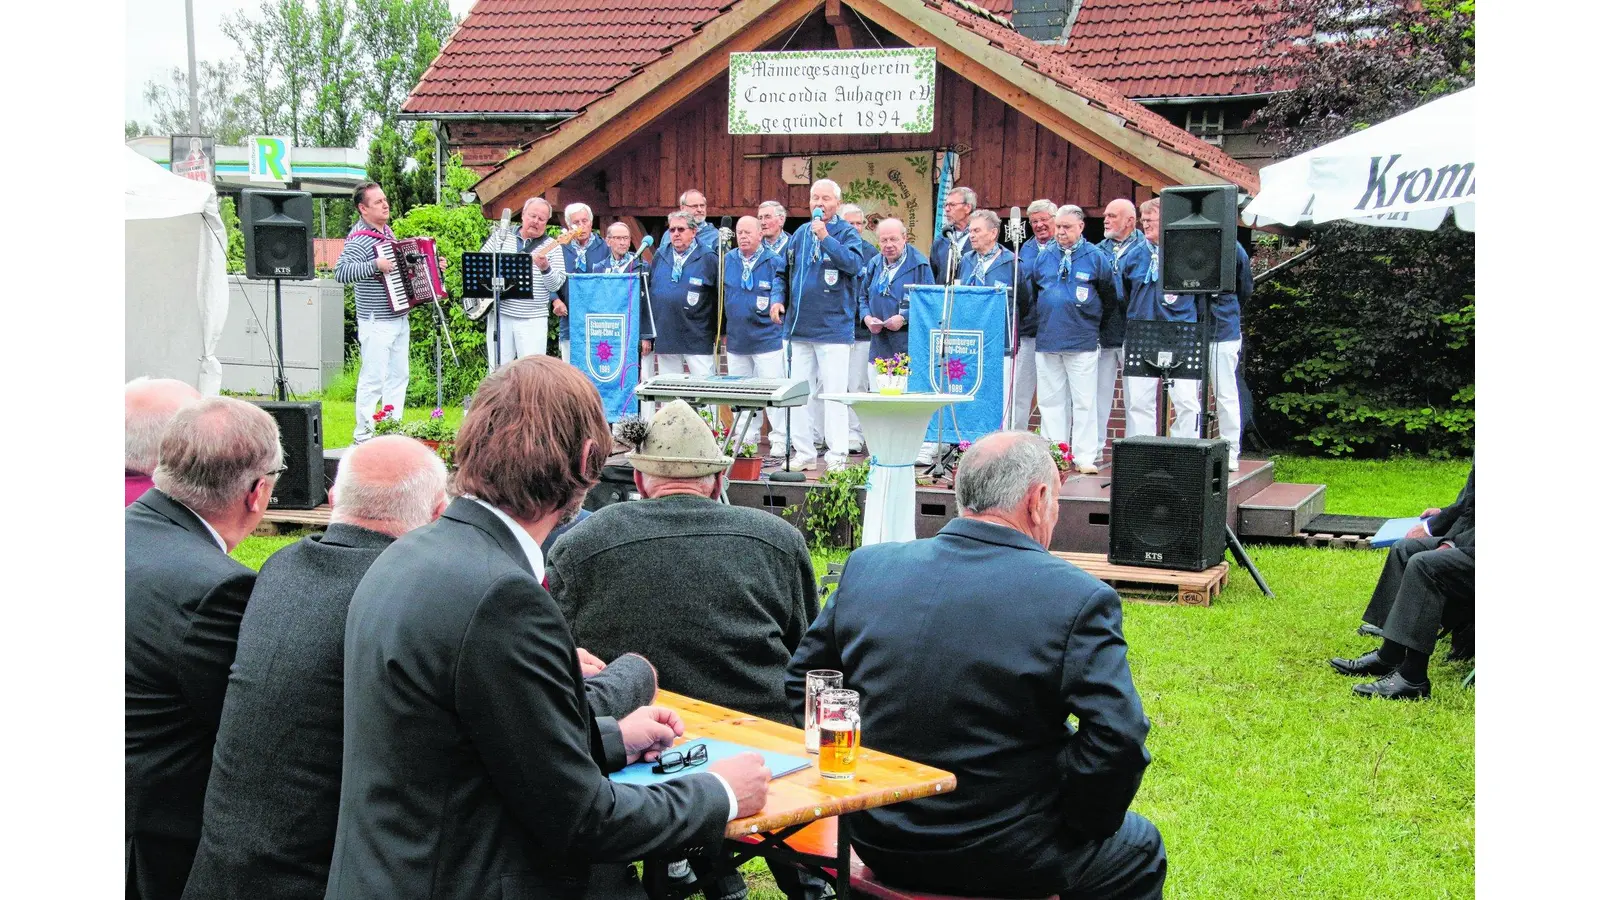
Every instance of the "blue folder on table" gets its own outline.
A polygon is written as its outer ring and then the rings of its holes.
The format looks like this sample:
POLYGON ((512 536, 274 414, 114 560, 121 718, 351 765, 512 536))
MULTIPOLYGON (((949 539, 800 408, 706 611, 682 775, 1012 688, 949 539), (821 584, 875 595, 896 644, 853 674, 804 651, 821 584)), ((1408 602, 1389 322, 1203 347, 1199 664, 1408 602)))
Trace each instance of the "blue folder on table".
POLYGON ((687 753, 696 745, 702 744, 707 747, 708 759, 706 764, 682 769, 666 774, 652 773, 653 762, 637 762, 609 775, 610 780, 624 784, 645 785, 665 783, 687 775, 705 772, 709 765, 723 759, 746 752, 755 752, 761 754, 774 779, 807 768, 813 764, 813 759, 772 752, 721 740, 700 738, 675 746, 669 752, 687 753))
POLYGON ((1389 547, 1401 539, 1414 527, 1422 522, 1421 517, 1410 517, 1390 519, 1383 524, 1376 535, 1371 539, 1370 544, 1373 548, 1380 548, 1389 547))

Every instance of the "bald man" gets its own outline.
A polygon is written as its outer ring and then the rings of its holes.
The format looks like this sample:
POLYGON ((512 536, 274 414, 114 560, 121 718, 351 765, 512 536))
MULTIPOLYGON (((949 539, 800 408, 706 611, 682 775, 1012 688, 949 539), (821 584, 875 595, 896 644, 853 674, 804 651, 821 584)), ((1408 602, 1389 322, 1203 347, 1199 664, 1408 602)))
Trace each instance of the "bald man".
POLYGON ((158 462, 160 440, 165 427, 180 408, 201 398, 200 392, 190 385, 177 379, 139 377, 125 384, 125 507, 130 505, 153 486, 152 475, 158 462))
POLYGON ((1137 210, 1129 199, 1115 199, 1107 205, 1104 216, 1104 238, 1098 246, 1112 262, 1113 273, 1117 288, 1116 298, 1103 297, 1096 405, 1098 442, 1094 450, 1093 464, 1102 466, 1108 434, 1108 424, 1116 386, 1123 362, 1127 312, 1131 286, 1147 278, 1150 262, 1150 247, 1139 228, 1137 210))

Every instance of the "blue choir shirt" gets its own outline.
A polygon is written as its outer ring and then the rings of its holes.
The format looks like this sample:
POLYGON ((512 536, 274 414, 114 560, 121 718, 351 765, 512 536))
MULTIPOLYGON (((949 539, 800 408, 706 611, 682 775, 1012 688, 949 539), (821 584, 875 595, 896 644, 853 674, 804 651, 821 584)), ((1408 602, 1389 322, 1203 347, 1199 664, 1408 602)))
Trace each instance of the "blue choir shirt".
POLYGON ((907 244, 900 265, 889 280, 882 279, 887 266, 881 254, 869 261, 859 280, 861 287, 857 313, 858 322, 870 315, 885 321, 898 314, 907 318, 907 324, 897 331, 883 329, 871 338, 870 359, 889 358, 896 354, 909 352, 910 316, 908 286, 918 284, 935 284, 936 280, 930 263, 920 250, 907 244))
POLYGON ((744 286, 744 254, 737 247, 726 254, 723 272, 728 352, 743 355, 754 355, 783 349, 783 326, 771 319, 771 305, 784 303, 786 295, 786 267, 784 258, 763 245, 757 249, 748 288, 744 286))
POLYGON ((655 330, 655 353, 706 355, 712 354, 717 311, 717 257, 696 243, 692 245, 678 282, 672 280, 674 249, 669 245, 657 250, 649 271, 649 299, 655 330))
MULTIPOLYGON (((1048 239, 1042 243, 1032 237, 1022 245, 1018 253, 1021 270, 1024 274, 1025 283, 1031 286, 1032 282, 1031 275, 1039 253, 1055 244, 1054 238, 1048 239)), ((1020 336, 1024 338, 1036 337, 1038 330, 1037 307, 1030 304, 1027 314, 1023 316, 1020 325, 1020 336)))
POLYGON ((1124 344, 1130 297, 1132 284, 1142 282, 1147 275, 1150 257, 1150 244, 1139 229, 1135 228, 1121 245, 1122 249, 1119 256, 1117 242, 1108 237, 1098 245, 1111 263, 1117 282, 1117 299, 1115 303, 1106 302, 1101 321, 1101 347, 1106 348, 1121 348, 1124 344))
POLYGON ((836 215, 826 225, 827 236, 819 243, 813 238, 810 219, 792 233, 789 247, 793 252, 793 266, 788 274, 790 303, 786 305, 784 320, 786 334, 794 341, 835 344, 850 344, 854 342, 854 316, 856 305, 855 281, 863 265, 860 236, 855 228, 836 215), (813 251, 820 247, 819 259, 812 259, 813 251))
POLYGON ((1061 270, 1063 252, 1057 241, 1036 256, 1030 295, 1036 302, 1038 320, 1036 352, 1081 352, 1097 350, 1100 346, 1101 320, 1106 305, 1115 305, 1117 288, 1110 259, 1098 248, 1080 237, 1073 248, 1070 266, 1063 278, 1061 270))
MULTIPOLYGON (((864 272, 866 266, 881 253, 877 246, 863 238, 861 248, 864 272)), ((872 335, 858 314, 855 318, 855 325, 854 338, 856 342, 870 341, 872 335)), ((865 282, 859 276, 856 280, 856 304, 858 309, 865 292, 865 282)))

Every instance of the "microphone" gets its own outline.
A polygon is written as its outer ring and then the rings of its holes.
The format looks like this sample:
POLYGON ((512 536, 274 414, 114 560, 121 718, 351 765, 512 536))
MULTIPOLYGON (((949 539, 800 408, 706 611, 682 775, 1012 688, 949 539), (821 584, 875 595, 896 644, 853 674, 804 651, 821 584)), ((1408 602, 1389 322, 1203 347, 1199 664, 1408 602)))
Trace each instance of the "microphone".
POLYGON ((1021 211, 1018 206, 1011 206, 1010 215, 1007 225, 1007 239, 1015 246, 1020 245, 1024 238, 1021 211))
POLYGON ((819 206, 812 209, 812 219, 818 221, 823 220, 823 209, 819 206))
POLYGON ((649 235, 644 235, 637 250, 630 252, 620 267, 625 269, 630 267, 635 259, 645 250, 653 245, 653 237, 649 235))
POLYGON ((511 227, 510 223, 512 212, 510 208, 503 208, 500 217, 500 233, 505 234, 509 232, 511 227))
POLYGON ((732 220, 731 216, 725 216, 720 217, 718 233, 724 247, 731 246, 734 241, 734 233, 732 227, 732 220))

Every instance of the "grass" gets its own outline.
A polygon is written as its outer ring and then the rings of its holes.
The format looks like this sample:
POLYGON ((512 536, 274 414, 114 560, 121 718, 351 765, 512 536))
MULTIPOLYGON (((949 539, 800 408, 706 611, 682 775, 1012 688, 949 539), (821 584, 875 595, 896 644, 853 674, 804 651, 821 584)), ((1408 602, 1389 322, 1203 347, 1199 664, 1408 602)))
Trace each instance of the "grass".
MULTIPOLYGON (((1266 599, 1241 570, 1211 608, 1125 604, 1125 629, 1134 677, 1153 725, 1148 744, 1153 760, 1133 807, 1161 827, 1170 855, 1166 897, 1176 900, 1236 900, 1349 896, 1427 898, 1470 898, 1474 891, 1474 694, 1459 685, 1469 666, 1444 663, 1442 646, 1433 664, 1433 699, 1423 703, 1364 702, 1349 692, 1354 681, 1334 674, 1326 658, 1357 655, 1375 645, 1353 631, 1384 559, 1382 552, 1253 546, 1250 552, 1278 597, 1266 599)), ((1329 484, 1330 512, 1385 516, 1406 515, 1453 500, 1471 463, 1403 460, 1386 463, 1280 457, 1278 479, 1329 484)), ((782 900, 763 862, 745 865, 752 900, 782 900)), ((249 538, 234 555, 253 566, 295 537, 249 538)), ((818 576, 848 552, 825 551, 812 554, 818 576)))

